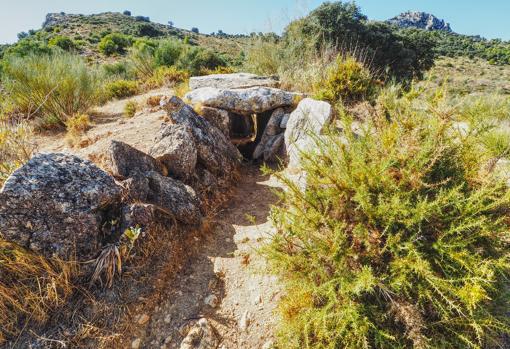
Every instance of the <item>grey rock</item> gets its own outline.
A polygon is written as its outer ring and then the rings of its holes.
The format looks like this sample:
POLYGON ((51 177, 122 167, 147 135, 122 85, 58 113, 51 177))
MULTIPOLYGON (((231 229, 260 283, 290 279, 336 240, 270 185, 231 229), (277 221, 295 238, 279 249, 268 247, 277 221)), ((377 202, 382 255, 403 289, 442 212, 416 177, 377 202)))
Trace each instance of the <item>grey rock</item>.
POLYGON ((175 125, 163 125, 161 130, 156 139, 156 142, 148 153, 162 163, 168 171, 169 175, 179 179, 185 179, 190 177, 194 170, 197 162, 197 151, 193 135, 189 126, 181 124, 175 125))
POLYGON ((217 108, 243 114, 261 113, 281 107, 292 106, 299 94, 274 88, 262 87, 256 87, 244 89, 220 89, 209 87, 205 87, 191 91, 185 95, 185 99, 189 100, 193 104, 201 104, 205 106, 217 108))
POLYGON ((327 125, 332 121, 333 115, 333 109, 329 103, 308 98, 306 98, 299 103, 296 109, 291 114, 285 132, 285 146, 289 160, 288 165, 289 168, 300 168, 301 152, 312 150, 315 145, 313 135, 319 136, 324 130, 327 125))
POLYGON ((167 112, 170 119, 176 124, 180 124, 189 126, 194 137, 195 143, 197 150, 197 157, 198 163, 202 165, 209 171, 217 176, 226 177, 230 177, 234 174, 240 163, 242 157, 236 147, 230 143, 230 142, 221 131, 204 118, 198 115, 192 108, 177 97, 173 96, 172 97, 162 100, 161 104, 167 112))
POLYGON ((280 128, 284 129, 287 128, 287 124, 290 117, 290 114, 285 114, 282 118, 280 125, 280 128))
POLYGON ((284 134, 282 133, 277 135, 271 136, 271 137, 266 144, 263 154, 264 161, 269 162, 275 162, 282 158, 283 158, 282 149, 284 145, 284 134))
POLYGON ((278 87, 279 82, 275 79, 271 77, 265 77, 247 73, 236 73, 232 74, 216 74, 190 78, 189 85, 191 90, 207 87, 226 89, 246 88, 258 86, 271 87, 278 87))
POLYGON ((166 214, 185 224, 196 225, 200 225, 202 216, 199 207, 199 202, 193 189, 179 181, 169 177, 165 177, 156 172, 152 171, 145 174, 149 181, 149 186, 150 190, 146 202, 155 205, 166 214))
POLYGON ((206 119, 214 126, 218 128, 227 138, 229 138, 230 128, 230 114, 228 111, 220 109, 209 107, 202 107, 201 115, 206 119))
POLYGON ((452 30, 449 23, 446 23, 444 20, 440 19, 433 15, 425 12, 408 11, 397 16, 387 21, 391 24, 396 25, 400 27, 407 28, 411 27, 421 29, 432 31, 441 31, 452 32, 452 30))
POLYGON ((127 229, 138 226, 145 229, 151 225, 155 221, 157 212, 157 207, 153 205, 149 204, 137 203, 124 206, 121 211, 121 232, 123 232, 127 229))
POLYGON ((0 193, 0 230, 6 239, 49 257, 56 256, 67 260, 77 258, 80 262, 95 257, 101 246, 102 233, 101 228, 110 211, 120 204, 122 190, 111 176, 88 161, 69 154, 50 153, 36 155, 7 179, 0 193))
POLYGON ((150 191, 148 178, 142 173, 138 171, 135 171, 130 174, 130 178, 125 180, 120 183, 124 189, 124 197, 130 202, 142 202, 146 200, 150 191))
POLYGON ((256 159, 260 158, 268 147, 268 142, 273 139, 277 135, 282 132, 282 128, 280 126, 282 120, 285 114, 284 108, 278 108, 272 113, 270 118, 262 135, 260 141, 255 149, 252 158, 256 159))
POLYGON ((140 172, 143 173, 149 171, 154 171, 167 176, 167 170, 163 164, 147 154, 146 154, 123 142, 113 140, 110 144, 108 151, 110 166, 113 175, 117 177, 127 178, 136 172, 140 172))
POLYGON ((182 342, 181 341, 180 349, 216 349, 220 343, 220 340, 217 332, 207 319, 202 318, 192 327, 182 342))

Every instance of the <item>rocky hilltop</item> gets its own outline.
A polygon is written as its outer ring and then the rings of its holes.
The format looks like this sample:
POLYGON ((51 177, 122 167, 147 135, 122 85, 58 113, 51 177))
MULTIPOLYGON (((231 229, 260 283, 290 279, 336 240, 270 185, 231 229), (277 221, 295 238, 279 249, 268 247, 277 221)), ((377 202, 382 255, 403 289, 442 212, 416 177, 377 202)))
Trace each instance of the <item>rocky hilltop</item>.
POLYGON ((452 30, 449 23, 446 22, 429 13, 413 11, 408 11, 388 20, 389 23, 396 25, 400 27, 407 28, 412 27, 432 31, 436 30, 441 31, 452 32, 452 30))

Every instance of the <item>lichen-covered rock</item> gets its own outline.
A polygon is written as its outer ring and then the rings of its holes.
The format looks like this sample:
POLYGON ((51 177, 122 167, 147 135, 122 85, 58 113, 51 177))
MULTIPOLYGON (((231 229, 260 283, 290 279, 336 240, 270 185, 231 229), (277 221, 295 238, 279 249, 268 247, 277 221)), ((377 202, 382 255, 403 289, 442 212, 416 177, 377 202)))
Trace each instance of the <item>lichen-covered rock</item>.
POLYGON ((217 176, 225 177, 229 177, 233 175, 240 163, 242 157, 237 149, 230 142, 223 133, 204 118, 198 115, 192 108, 177 97, 173 96, 172 97, 162 100, 161 104, 167 112, 170 119, 176 124, 180 124, 189 126, 194 138, 197 151, 197 157, 198 163, 205 167, 209 171, 217 176))
POLYGON ((135 227, 139 227, 143 229, 147 228, 155 221, 156 217, 157 208, 155 205, 140 203, 133 203, 135 204, 126 205, 122 207, 121 212, 121 232, 123 232, 127 229, 135 227))
POLYGON ((333 113, 333 109, 329 103, 308 98, 306 98, 299 103, 296 109, 290 115, 285 132, 285 146, 288 156, 288 168, 300 168, 300 152, 310 150, 314 145, 314 141, 311 135, 320 135, 328 124, 332 121, 333 113))
POLYGON ((200 88, 209 87, 225 89, 247 88, 256 86, 273 87, 278 87, 278 81, 271 77, 265 77, 247 73, 236 73, 232 74, 217 74, 195 77, 191 77, 189 83, 190 89, 193 90, 200 88))
POLYGON ((49 257, 56 256, 65 259, 77 259, 81 261, 93 258, 101 247, 102 225, 109 212, 119 205, 121 198, 121 189, 111 176, 88 161, 69 154, 52 153, 36 155, 7 179, 0 193, 0 231, 4 238, 49 257))
POLYGON ((252 158, 256 159, 260 158, 268 147, 268 142, 276 137, 273 137, 282 132, 283 129, 280 126, 282 120, 285 114, 285 110, 282 108, 278 108, 272 113, 270 118, 262 135, 260 141, 255 149, 252 158))
POLYGON ((134 172, 139 172, 155 171, 166 176, 168 174, 167 170, 163 164, 149 155, 123 142, 113 140, 110 145, 108 151, 112 174, 117 177, 126 178, 130 177, 134 172))
POLYGON ((295 93, 274 88, 260 87, 256 87, 244 89, 220 89, 208 87, 204 87, 192 91, 186 94, 185 99, 189 100, 192 104, 199 104, 210 107, 222 109, 242 114, 246 114, 261 113, 281 107, 292 106, 299 95, 295 93))
POLYGON ((149 192, 145 202, 155 205, 166 214, 180 222, 192 225, 200 225, 202 216, 199 208, 200 204, 193 189, 179 181, 169 177, 165 177, 153 171, 145 174, 149 182, 149 192))
POLYGON ((185 180, 191 176, 195 168, 197 161, 197 151, 193 135, 189 126, 182 124, 172 124, 168 125, 163 125, 155 140, 156 142, 148 153, 164 165, 172 177, 185 180))
POLYGON ((133 171, 128 179, 124 180, 120 183, 123 188, 124 196, 127 200, 127 202, 140 202, 146 200, 150 190, 149 185, 149 181, 145 174, 141 172, 137 171, 133 171))
POLYGON ((220 109, 209 107, 202 107, 201 111, 201 115, 206 119, 214 126, 218 128, 227 138, 229 138, 230 128, 230 114, 228 111, 220 109))

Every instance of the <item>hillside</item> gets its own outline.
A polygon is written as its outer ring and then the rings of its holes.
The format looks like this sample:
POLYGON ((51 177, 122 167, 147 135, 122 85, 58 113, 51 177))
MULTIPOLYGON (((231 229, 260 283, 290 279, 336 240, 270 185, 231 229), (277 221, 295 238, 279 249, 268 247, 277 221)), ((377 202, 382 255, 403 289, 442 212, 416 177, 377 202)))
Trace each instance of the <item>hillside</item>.
MULTIPOLYGON (((238 55, 242 46, 246 41, 245 36, 231 36, 223 33, 211 35, 199 33, 184 29, 177 28, 172 25, 162 24, 153 22, 146 16, 136 16, 115 12, 106 12, 90 15, 59 13, 48 13, 40 29, 34 30, 19 34, 20 41, 35 41, 50 42, 55 38, 64 37, 72 40, 71 45, 81 54, 92 60, 105 60, 104 56, 99 53, 98 44, 103 37, 112 33, 120 33, 135 38, 151 38, 159 40, 168 39, 186 40, 190 44, 212 49, 216 52, 233 57, 238 55)), ((8 47, 4 47, 0 52, 8 47)))

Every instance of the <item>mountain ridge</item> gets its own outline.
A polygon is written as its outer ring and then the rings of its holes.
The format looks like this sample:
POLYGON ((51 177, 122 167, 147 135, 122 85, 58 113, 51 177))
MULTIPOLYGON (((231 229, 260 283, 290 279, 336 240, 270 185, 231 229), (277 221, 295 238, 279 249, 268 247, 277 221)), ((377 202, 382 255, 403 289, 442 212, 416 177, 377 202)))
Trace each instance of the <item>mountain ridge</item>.
POLYGON ((444 20, 439 18, 432 14, 420 11, 408 11, 400 14, 386 21, 389 23, 396 25, 403 28, 415 28, 422 29, 430 31, 443 31, 447 32, 452 33, 453 31, 449 23, 444 20))

